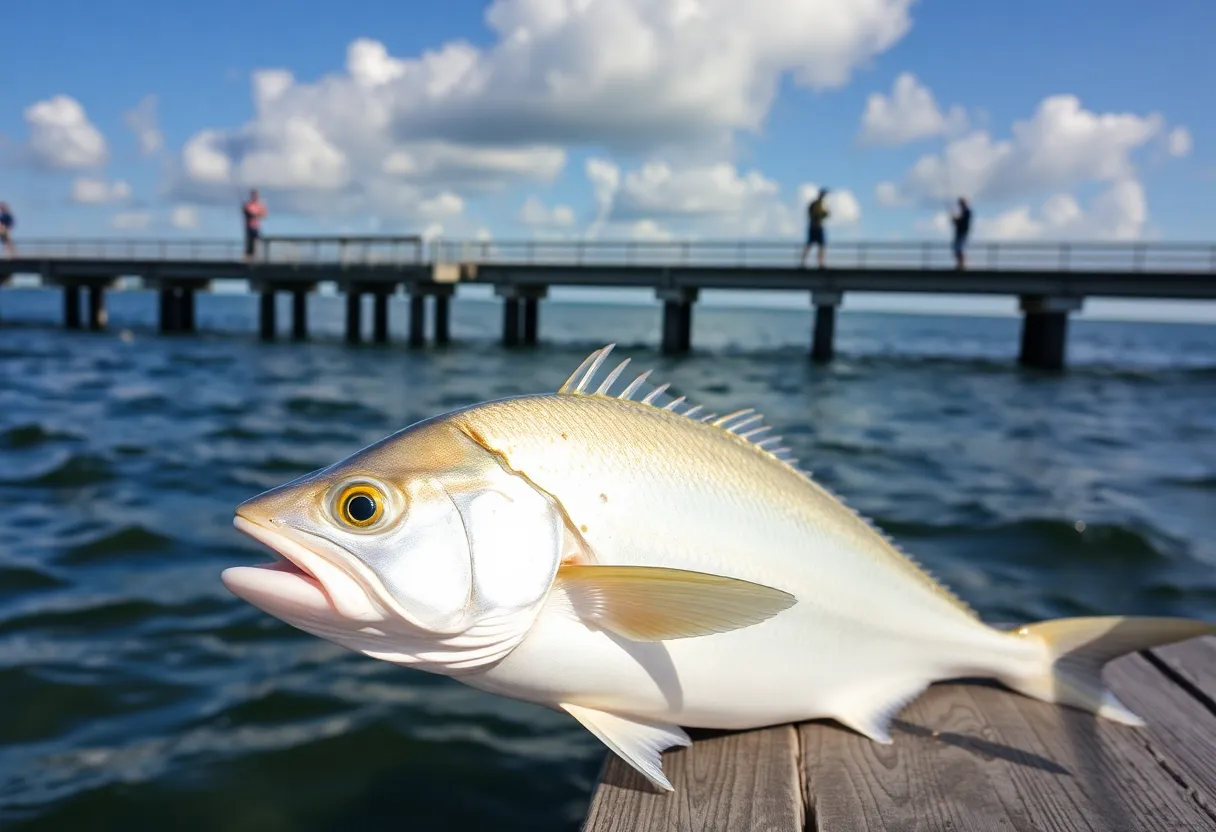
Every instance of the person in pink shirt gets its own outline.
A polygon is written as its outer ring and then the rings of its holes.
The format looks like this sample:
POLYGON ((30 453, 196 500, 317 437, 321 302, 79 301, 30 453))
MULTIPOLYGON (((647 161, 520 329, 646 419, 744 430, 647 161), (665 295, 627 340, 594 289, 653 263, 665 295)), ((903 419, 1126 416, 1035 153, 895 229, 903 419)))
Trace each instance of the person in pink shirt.
POLYGON ((245 261, 251 260, 254 255, 257 241, 260 237, 260 221, 267 213, 265 205, 261 201, 257 190, 253 189, 250 193, 250 197, 243 205, 243 209, 245 233, 245 261))

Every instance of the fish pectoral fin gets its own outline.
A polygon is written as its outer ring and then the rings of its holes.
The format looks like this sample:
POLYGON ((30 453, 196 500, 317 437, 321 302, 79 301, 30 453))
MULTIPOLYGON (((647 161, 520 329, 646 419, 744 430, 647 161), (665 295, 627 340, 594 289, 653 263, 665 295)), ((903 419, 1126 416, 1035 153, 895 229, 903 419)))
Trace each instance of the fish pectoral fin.
POLYGON ((891 722, 897 714, 928 687, 928 681, 917 682, 862 694, 850 696, 848 707, 838 711, 832 716, 836 721, 881 744, 892 744, 892 739, 889 732, 891 722))
POLYGON ((610 631, 635 641, 650 642, 720 633, 760 623, 794 604, 795 597, 783 591, 743 580, 704 573, 670 568, 609 565, 562 565, 558 578, 580 617, 610 631))
POLYGON ((691 745, 691 740, 685 732, 677 726, 621 716, 604 711, 563 703, 559 706, 571 715, 614 752, 656 786, 665 791, 675 791, 662 771, 661 755, 666 749, 677 746, 684 747, 691 745))

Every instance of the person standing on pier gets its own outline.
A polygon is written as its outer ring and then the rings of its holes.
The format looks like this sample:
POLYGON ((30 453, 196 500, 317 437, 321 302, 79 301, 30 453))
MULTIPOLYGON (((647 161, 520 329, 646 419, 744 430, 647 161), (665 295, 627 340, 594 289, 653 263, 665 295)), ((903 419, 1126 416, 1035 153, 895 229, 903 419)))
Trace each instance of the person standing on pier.
POLYGON ((252 259, 255 253, 256 243, 260 236, 260 221, 267 213, 265 205, 261 201, 257 190, 253 189, 250 193, 250 199, 244 203, 243 208, 245 232, 245 258, 247 262, 252 259))
POLYGON ((825 187, 819 190, 817 197, 808 205, 808 229, 806 243, 803 250, 801 263, 802 267, 806 267, 806 260, 812 246, 818 245, 818 267, 823 269, 826 243, 823 222, 830 214, 824 201, 829 189, 825 187))
POLYGON ((971 225, 972 212, 966 199, 961 196, 958 200, 959 212, 951 215, 954 228, 954 237, 952 246, 956 262, 956 270, 965 270, 965 258, 964 249, 971 225))
POLYGON ((0 202, 0 242, 3 242, 6 251, 10 257, 16 257, 16 250, 11 238, 12 229, 15 225, 15 221, 12 213, 7 203, 0 202))

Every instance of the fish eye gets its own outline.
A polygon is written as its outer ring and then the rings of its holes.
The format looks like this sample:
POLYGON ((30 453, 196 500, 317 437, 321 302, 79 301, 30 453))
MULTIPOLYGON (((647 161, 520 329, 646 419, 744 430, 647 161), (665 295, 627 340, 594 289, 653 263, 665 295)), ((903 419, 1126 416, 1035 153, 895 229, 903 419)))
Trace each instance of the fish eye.
POLYGON ((340 493, 336 502, 339 517, 344 523, 357 528, 365 528, 372 525, 383 515, 385 500, 377 489, 369 485, 363 483, 347 487, 340 493))

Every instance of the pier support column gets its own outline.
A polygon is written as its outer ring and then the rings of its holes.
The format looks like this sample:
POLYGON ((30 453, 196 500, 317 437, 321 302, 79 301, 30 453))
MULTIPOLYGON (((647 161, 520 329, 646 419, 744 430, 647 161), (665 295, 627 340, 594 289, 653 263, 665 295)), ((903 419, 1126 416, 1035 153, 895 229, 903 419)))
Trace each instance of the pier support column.
POLYGON ((195 289, 188 286, 179 288, 178 303, 178 326, 181 331, 191 333, 196 332, 195 315, 195 302, 197 293, 195 289))
POLYGON ((814 323, 811 354, 812 360, 818 363, 828 363, 834 358, 834 335, 836 311, 842 302, 843 293, 839 292, 816 291, 812 293, 812 302, 814 310, 814 323))
POLYGON ((277 334, 276 307, 276 292, 269 288, 262 288, 259 297, 259 334, 261 339, 267 341, 275 340, 277 334))
POLYGON ((306 340, 308 336, 307 327, 307 303, 308 291, 301 288, 292 289, 292 336, 294 340, 301 341, 306 340))
POLYGON ((384 345, 389 339, 389 305, 390 293, 386 291, 375 291, 373 295, 373 341, 384 345))
POLYGON ((104 286, 94 284, 87 287, 88 297, 88 320, 89 328, 93 330, 101 330, 105 328, 107 319, 105 304, 104 286))
POLYGON ((541 285, 500 285, 495 287, 495 293, 503 299, 504 309, 503 342, 504 346, 516 346, 522 343, 528 346, 534 346, 538 343, 539 301, 547 296, 548 287, 541 285))
POLYGON ((159 292, 159 329, 162 334, 168 334, 178 331, 179 323, 178 324, 179 311, 175 287, 167 285, 161 285, 159 292))
POLYGON ((691 346, 692 308, 699 296, 699 290, 692 288, 666 288, 657 290, 657 297, 664 302, 662 340, 662 352, 670 354, 688 352, 691 346))
POLYGON ((1083 297, 1056 297, 1037 295, 1025 295, 1020 297, 1020 308, 1024 315, 1019 360, 1022 365, 1040 369, 1058 370, 1064 368, 1067 340, 1068 314, 1082 309, 1083 297))
POLYGON ((362 304, 362 290, 354 285, 347 285, 346 290, 346 342, 354 345, 361 341, 362 326, 361 322, 362 304))
POLYGON ((72 283, 63 284, 63 302, 64 326, 68 329, 81 329, 80 290, 80 285, 72 283))
POLYGON ((408 339, 409 346, 414 348, 423 347, 426 342, 426 295, 415 286, 411 286, 409 293, 409 316, 408 339))
POLYGON ((440 292, 433 295, 433 337, 435 345, 447 345, 450 341, 450 294, 440 292))

